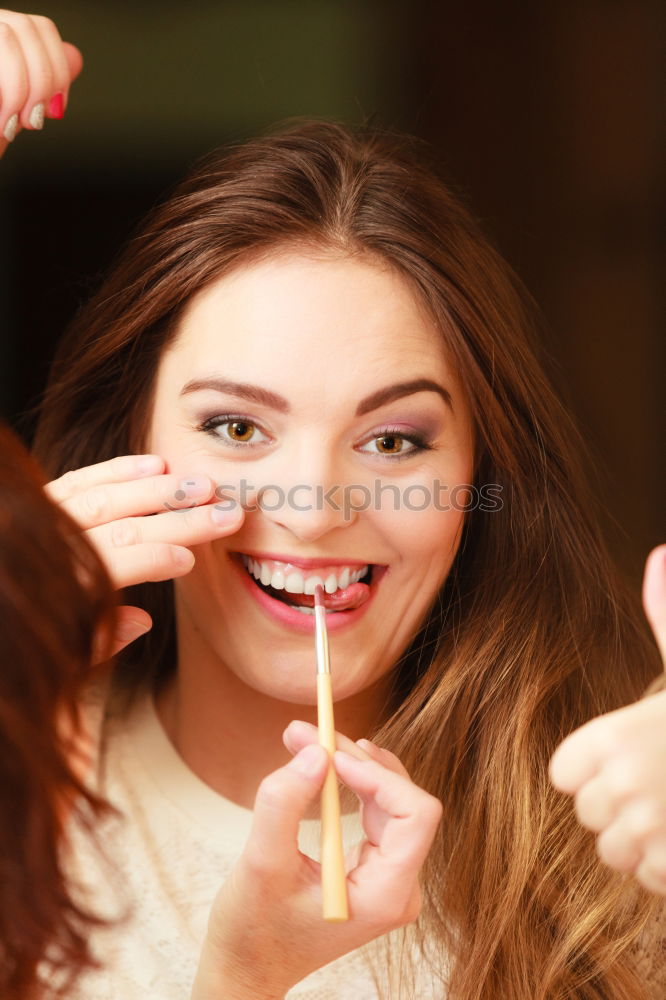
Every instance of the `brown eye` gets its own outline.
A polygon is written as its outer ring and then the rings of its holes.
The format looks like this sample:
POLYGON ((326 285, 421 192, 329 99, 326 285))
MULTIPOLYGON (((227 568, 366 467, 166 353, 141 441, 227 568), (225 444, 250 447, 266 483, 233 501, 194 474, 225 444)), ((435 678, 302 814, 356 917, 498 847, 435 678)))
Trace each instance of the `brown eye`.
POLYGON ((378 449, 381 454, 399 454, 403 448, 403 438, 397 435, 387 435, 376 439, 378 445, 378 449))
POLYGON ((252 437, 254 433, 254 427, 251 423, 244 421, 230 421, 229 424, 228 433, 231 439, 236 441, 243 442, 249 441, 252 437))
POLYGON ((219 446, 234 447, 240 449, 244 449, 249 453, 252 448, 269 444, 271 440, 254 421, 237 414, 220 414, 203 421, 196 430, 208 434, 219 446))
POLYGON ((375 436, 367 440, 366 445, 358 450, 366 454, 400 461, 415 457, 421 453, 431 450, 433 446, 425 435, 417 432, 407 432, 402 430, 386 427, 375 436))

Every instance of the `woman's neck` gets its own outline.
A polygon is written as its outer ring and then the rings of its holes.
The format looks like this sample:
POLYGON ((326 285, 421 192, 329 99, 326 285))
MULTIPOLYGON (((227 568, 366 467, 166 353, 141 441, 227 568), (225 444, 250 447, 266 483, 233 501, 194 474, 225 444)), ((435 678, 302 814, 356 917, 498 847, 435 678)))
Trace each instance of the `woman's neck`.
MULTIPOLYGON (((282 741, 282 732, 294 718, 317 724, 316 706, 294 704, 277 700, 247 685, 202 642, 199 632, 179 627, 179 664, 176 674, 156 695, 156 709, 161 722, 171 742, 189 768, 210 787, 239 805, 251 809, 260 782, 268 774, 292 759, 282 741)), ((336 728, 353 740, 369 735, 377 725, 379 708, 384 704, 387 681, 386 677, 378 683, 354 696, 336 704, 336 728)))

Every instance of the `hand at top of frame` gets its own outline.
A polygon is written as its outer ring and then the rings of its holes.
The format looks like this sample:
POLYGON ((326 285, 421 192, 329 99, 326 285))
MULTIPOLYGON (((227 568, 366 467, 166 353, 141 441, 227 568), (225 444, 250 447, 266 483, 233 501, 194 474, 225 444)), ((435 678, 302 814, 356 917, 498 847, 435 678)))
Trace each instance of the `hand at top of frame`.
MULTIPOLYGON (((576 813, 582 825, 597 833, 597 851, 602 861, 619 871, 632 873, 646 889, 666 896, 666 695, 665 691, 650 695, 631 705, 592 720, 567 737, 553 755, 550 766, 551 780, 558 789, 575 796, 576 813)), ((652 550, 647 560, 643 586, 643 604, 666 667, 666 544, 652 550)))
POLYGON ((83 56, 74 45, 62 41, 57 27, 48 17, 0 9, 0 158, 21 129, 36 130, 42 129, 45 118, 61 119, 67 106, 70 87, 83 68, 83 56))

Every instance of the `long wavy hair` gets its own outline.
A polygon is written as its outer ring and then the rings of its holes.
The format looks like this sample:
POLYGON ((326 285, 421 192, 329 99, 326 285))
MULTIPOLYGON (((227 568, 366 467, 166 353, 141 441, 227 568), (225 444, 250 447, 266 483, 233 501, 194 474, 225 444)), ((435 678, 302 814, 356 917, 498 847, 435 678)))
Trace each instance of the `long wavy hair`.
POLYGON ((87 945, 88 931, 100 922, 77 901, 66 874, 63 855, 68 825, 79 821, 92 836, 95 819, 105 806, 87 787, 73 753, 73 744, 82 737, 79 707, 82 691, 90 678, 94 647, 105 660, 110 649, 100 648, 100 636, 111 636, 116 595, 102 563, 75 523, 44 494, 45 476, 10 429, 0 426, 0 739, 0 994, 4 1000, 27 1000, 44 996, 43 981, 60 982, 63 988, 50 990, 49 996, 64 995, 80 970, 93 963, 87 945))
MULTIPOLYGON (((538 358, 538 314, 514 274, 490 245, 467 209, 439 176, 439 168, 421 141, 376 127, 297 119, 258 138, 212 153, 155 209, 121 255, 100 290, 75 318, 56 359, 36 438, 36 451, 52 475, 142 449, 157 366, 166 347, 177 336, 180 315, 193 295, 234 268, 289 247, 361 256, 390 264, 403 277, 432 316, 465 388, 475 420, 475 482, 502 485, 502 511, 468 513, 457 558, 422 627, 395 667, 392 709, 373 737, 400 756, 417 782, 442 800, 445 815, 423 873, 423 908, 416 930, 423 954, 452 1000, 564 1000, 635 1000, 646 992, 634 962, 636 942, 650 924, 658 902, 597 860, 593 836, 579 827, 570 802, 548 783, 548 760, 560 741, 584 721, 638 699, 661 667, 639 605, 614 569, 598 527, 594 499, 586 482, 587 451, 570 417, 554 393, 538 358)), ((155 684, 175 669, 173 586, 157 583, 131 589, 127 599, 148 609, 157 626, 120 656, 120 671, 155 684)), ((399 996, 415 996, 407 975, 399 996)))

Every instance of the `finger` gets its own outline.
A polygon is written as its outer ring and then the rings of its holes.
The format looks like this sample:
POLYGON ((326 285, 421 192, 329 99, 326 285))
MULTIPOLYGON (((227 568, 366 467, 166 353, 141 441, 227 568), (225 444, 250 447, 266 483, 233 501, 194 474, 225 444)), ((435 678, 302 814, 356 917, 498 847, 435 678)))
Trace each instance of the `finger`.
POLYGON ((636 877, 645 888, 660 895, 666 895, 666 836, 662 835, 654 838, 646 847, 643 857, 635 872, 636 877))
POLYGON ((139 609, 131 608, 132 615, 123 614, 115 630, 111 655, 114 656, 127 646, 140 637, 148 632, 152 627, 152 619, 145 613, 145 617, 139 618, 136 613, 139 609))
POLYGON ((649 843, 655 838, 666 836, 666 811, 661 803, 649 798, 637 798, 624 805, 613 822, 597 837, 597 851, 602 861, 618 870, 625 871, 634 871, 640 862, 649 843))
POLYGON ((113 549, 155 542, 160 542, 189 547, 230 534, 238 530, 244 518, 244 512, 241 506, 228 509, 220 505, 203 504, 205 505, 182 510, 163 513, 158 516, 128 517, 89 529, 86 534, 103 558, 113 549))
POLYGON ((142 609, 132 606, 120 606, 115 609, 113 624, 113 634, 109 636, 109 629, 104 625, 100 626, 97 631, 93 647, 93 665, 104 662, 114 656, 132 642, 151 629, 153 623, 149 614, 142 609))
POLYGON ((288 764, 269 775, 261 782, 255 799, 252 828, 242 858, 253 870, 268 876, 276 876, 294 872, 294 864, 299 864, 302 859, 297 845, 299 823, 305 816, 308 808, 321 791, 329 764, 329 757, 325 749, 315 743, 302 749, 288 764))
POLYGON ((70 81, 73 82, 80 74, 84 65, 84 60, 79 48, 68 42, 63 42, 63 46, 70 76, 70 81))
POLYGON ((190 572, 195 563, 195 557, 188 548, 159 542, 140 544, 101 553, 110 577, 116 589, 122 588, 145 582, 156 582, 181 577, 190 572))
POLYGON ((648 763, 643 756, 635 752, 610 756, 601 771, 578 791, 575 801, 577 814, 581 823, 589 829, 596 831, 602 830, 614 820, 624 805, 644 792, 649 781, 648 763))
POLYGON ((68 61, 64 46, 57 27, 50 18, 40 15, 29 15, 39 34, 51 65, 52 83, 51 88, 45 99, 45 111, 47 118, 59 117, 52 113, 52 99, 57 94, 63 95, 63 112, 66 101, 66 97, 72 78, 68 61))
POLYGON ((352 845, 344 854, 344 870, 347 875, 357 868, 361 862, 364 849, 367 844, 366 840, 362 840, 352 845))
MULTIPOLYGON (((409 778, 408 772, 397 756, 391 752, 377 746, 367 739, 361 739, 355 742, 345 735, 335 732, 336 748, 345 752, 361 760, 374 759, 387 768, 405 776, 409 778)), ((303 747, 318 740, 318 727, 310 723, 300 720, 293 720, 283 733, 283 741, 287 749, 292 753, 296 753, 303 747)))
POLYGON ((28 92, 22 107, 17 108, 21 125, 28 129, 42 129, 46 104, 54 90, 54 81, 53 70, 47 50, 34 20, 30 15, 10 11, 3 13, 2 17, 12 28, 20 46, 27 75, 28 92))
POLYGON ((149 476, 156 476, 164 471, 165 464, 163 459, 156 454, 119 456, 103 462, 69 471, 47 484, 45 488, 51 499, 58 503, 68 500, 90 488, 109 483, 118 483, 149 476))
MULTIPOLYGON (((317 743, 319 738, 317 726, 301 720, 293 720, 283 733, 283 741, 285 746, 291 754, 296 754, 306 746, 317 743)), ((353 741, 342 734, 335 732, 336 748, 342 750, 360 759, 371 759, 369 754, 362 749, 353 741)))
POLYGON ((597 832, 601 831, 611 823, 617 814, 619 806, 610 794, 604 775, 600 774, 584 784, 575 796, 575 809, 579 822, 588 829, 597 832))
POLYGON ((60 90, 53 94, 47 106, 47 116, 54 119, 63 119, 69 100, 69 92, 71 84, 79 75, 83 67, 83 58, 80 51, 74 46, 66 42, 62 44, 62 49, 65 59, 68 83, 60 90))
POLYGON ((554 786, 561 791, 573 794, 586 782, 592 779, 609 756, 617 752, 622 746, 622 738, 616 723, 617 712, 612 712, 590 721, 569 735, 557 748, 550 761, 549 770, 551 780, 554 786))
POLYGON ((666 545, 661 545, 651 551, 647 559, 643 583, 643 590, 642 595, 645 612, 654 634, 664 665, 666 670, 666 545))
POLYGON ((635 871, 642 858, 642 847, 631 836, 622 821, 619 819, 601 832, 597 838, 597 854, 602 862, 620 872, 629 873, 635 871))
POLYGON ((4 19, 0 19, 0 133, 7 142, 13 141, 20 127, 20 113, 26 102, 29 92, 28 70, 19 40, 12 27, 4 19))
POLYGON ((410 779, 409 773, 399 758, 392 752, 387 749, 379 747, 374 743, 366 739, 360 739, 358 744, 370 757, 389 769, 410 779))
POLYGON ((413 868, 420 868, 428 852, 442 814, 441 802, 403 776, 387 769, 375 761, 363 761, 336 750, 333 760, 337 774, 359 797, 364 804, 376 806, 368 824, 365 809, 363 819, 365 832, 370 843, 379 848, 382 859, 413 868), (382 815, 382 822, 376 822, 378 815, 382 815))
POLYGON ((197 505, 207 503, 213 496, 216 486, 208 475, 193 475, 186 478, 173 475, 151 477, 119 483, 111 483, 93 486, 62 502, 63 509, 84 529, 95 527, 136 515, 146 515, 169 511, 183 512, 197 505))

